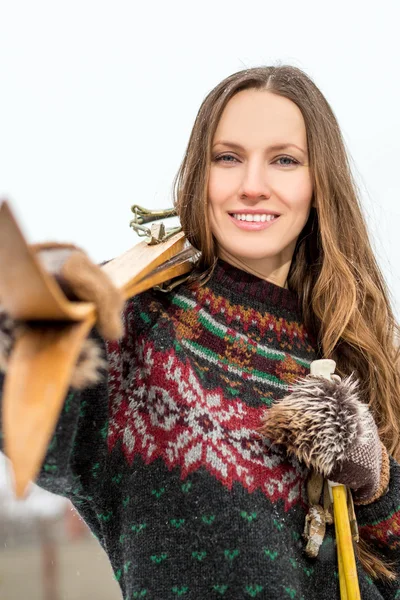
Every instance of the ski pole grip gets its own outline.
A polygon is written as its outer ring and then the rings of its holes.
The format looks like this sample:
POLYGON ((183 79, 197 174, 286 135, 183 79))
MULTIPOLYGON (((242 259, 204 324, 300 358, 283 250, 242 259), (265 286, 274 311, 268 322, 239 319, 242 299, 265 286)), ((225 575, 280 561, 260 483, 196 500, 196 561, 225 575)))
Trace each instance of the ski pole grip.
MULTIPOLYGON (((332 374, 334 374, 336 363, 333 359, 320 359, 311 362, 310 369, 310 373, 311 375, 323 377, 330 380, 332 374)), ((336 483, 328 479, 328 486, 331 503, 333 501, 332 488, 341 484, 336 483)))
POLYGON ((327 379, 331 379, 331 375, 335 373, 334 372, 336 367, 336 362, 332 359, 320 359, 311 362, 310 369, 310 374, 315 376, 319 376, 323 377, 327 379))

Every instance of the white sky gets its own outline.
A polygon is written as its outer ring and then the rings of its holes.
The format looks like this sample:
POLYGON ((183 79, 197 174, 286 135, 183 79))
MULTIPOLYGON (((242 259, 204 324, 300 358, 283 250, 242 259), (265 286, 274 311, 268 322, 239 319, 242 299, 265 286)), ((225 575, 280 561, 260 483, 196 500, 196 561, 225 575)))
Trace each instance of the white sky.
POLYGON ((268 1, 166 0, 153 1, 95 0, 42 1, 0 0, 0 196, 9 198, 30 241, 54 240, 75 242, 87 250, 95 261, 112 258, 139 241, 128 226, 133 202, 156 208, 171 205, 171 186, 184 152, 197 111, 205 95, 223 78, 242 68, 267 64, 288 63, 304 69, 313 78, 330 103, 340 123, 363 194, 363 201, 378 259, 392 293, 396 315, 400 315, 400 231, 398 223, 400 216, 400 102, 398 25, 400 21, 400 6, 397 0, 376 3, 359 0, 324 3, 319 0, 274 2, 268 1))

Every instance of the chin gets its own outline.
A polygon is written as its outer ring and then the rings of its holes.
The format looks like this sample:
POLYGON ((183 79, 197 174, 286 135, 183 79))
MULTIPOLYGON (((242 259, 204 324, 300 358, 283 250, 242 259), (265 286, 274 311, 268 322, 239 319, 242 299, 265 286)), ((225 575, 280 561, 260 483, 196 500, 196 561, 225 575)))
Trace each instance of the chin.
POLYGON ((282 253, 283 249, 284 248, 266 247, 269 244, 265 244, 259 247, 258 247, 253 244, 248 244, 248 247, 244 248, 243 245, 220 245, 221 250, 226 253, 236 258, 245 260, 260 261, 273 258, 282 253))

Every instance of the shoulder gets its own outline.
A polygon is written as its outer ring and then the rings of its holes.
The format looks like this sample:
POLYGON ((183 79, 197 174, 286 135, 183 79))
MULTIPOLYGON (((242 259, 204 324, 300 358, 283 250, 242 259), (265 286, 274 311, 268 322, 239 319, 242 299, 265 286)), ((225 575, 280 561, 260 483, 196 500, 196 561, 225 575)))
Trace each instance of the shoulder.
POLYGON ((161 321, 168 321, 175 317, 180 306, 179 298, 181 297, 182 293, 186 295, 191 293, 183 286, 181 285, 168 292, 163 292, 156 288, 153 288, 132 297, 126 303, 124 309, 124 323, 127 330, 132 332, 133 328, 137 333, 144 332, 150 329, 161 321))

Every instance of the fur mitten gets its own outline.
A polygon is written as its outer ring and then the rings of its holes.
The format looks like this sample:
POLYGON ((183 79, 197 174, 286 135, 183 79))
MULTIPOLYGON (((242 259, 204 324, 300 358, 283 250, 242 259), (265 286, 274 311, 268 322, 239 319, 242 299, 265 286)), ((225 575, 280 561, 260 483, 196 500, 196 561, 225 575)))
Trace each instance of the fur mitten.
POLYGON ((263 423, 259 431, 275 444, 283 445, 288 452, 332 481, 346 485, 352 489, 355 503, 368 504, 380 497, 386 491, 389 481, 389 458, 386 449, 380 441, 377 428, 372 415, 367 406, 358 399, 358 382, 352 374, 343 380, 337 375, 332 375, 332 381, 319 376, 309 375, 297 381, 291 388, 291 393, 268 409, 263 416, 263 423))
MULTIPOLYGON (((95 302, 98 316, 97 326, 101 335, 106 339, 118 339, 123 333, 122 317, 123 299, 121 293, 114 286, 108 277, 98 266, 91 262, 84 252, 72 245, 52 243, 32 245, 32 247, 45 269, 56 278, 65 293, 70 300, 79 300, 95 302)), ((85 341, 72 376, 70 386, 75 389, 83 389, 99 382, 101 378, 101 373, 107 364, 102 354, 99 342, 92 336, 85 341)), ((6 372, 9 358, 15 337, 21 333, 29 324, 16 323, 2 308, 0 299, 0 370, 6 372)))

